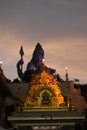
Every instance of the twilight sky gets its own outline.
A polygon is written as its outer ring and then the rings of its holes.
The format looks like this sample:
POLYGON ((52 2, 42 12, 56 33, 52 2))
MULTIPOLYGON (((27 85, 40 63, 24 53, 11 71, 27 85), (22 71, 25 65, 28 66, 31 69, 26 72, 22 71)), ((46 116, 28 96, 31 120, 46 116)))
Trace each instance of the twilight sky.
POLYGON ((80 83, 87 83, 87 0, 0 0, 0 61, 3 61, 3 66, 2 66, 4 73, 6 77, 12 80, 17 77, 16 65, 18 61, 20 58, 19 52, 21 44, 23 46, 25 55, 24 56, 24 71, 26 68, 27 63, 31 60, 33 51, 35 47, 38 42, 41 43, 45 53, 45 64, 49 67, 56 69, 56 72, 60 74, 60 76, 64 78, 65 74, 65 69, 66 65, 68 67, 69 79, 74 79, 76 78, 80 80, 80 83))

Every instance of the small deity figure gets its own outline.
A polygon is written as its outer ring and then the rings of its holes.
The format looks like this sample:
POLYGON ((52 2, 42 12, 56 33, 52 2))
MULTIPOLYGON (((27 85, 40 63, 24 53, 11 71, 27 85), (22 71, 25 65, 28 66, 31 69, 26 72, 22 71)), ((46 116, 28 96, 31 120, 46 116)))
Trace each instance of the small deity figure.
POLYGON ((44 91, 42 95, 42 105, 50 105, 51 101, 50 100, 50 94, 46 91, 44 91))

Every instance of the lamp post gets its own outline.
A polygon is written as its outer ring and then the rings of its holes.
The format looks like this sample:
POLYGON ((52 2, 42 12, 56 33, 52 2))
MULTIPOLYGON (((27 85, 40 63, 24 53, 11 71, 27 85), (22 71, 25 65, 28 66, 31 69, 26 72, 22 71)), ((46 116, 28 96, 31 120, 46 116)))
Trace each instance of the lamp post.
POLYGON ((65 67, 66 72, 65 77, 67 82, 68 80, 68 71, 67 73, 68 69, 69 68, 65 67))
POLYGON ((65 67, 66 72, 65 76, 66 78, 66 82, 68 90, 67 97, 67 105, 70 112, 72 109, 72 103, 71 94, 70 83, 68 77, 68 69, 69 68, 65 67))
POLYGON ((42 59, 42 63, 45 64, 45 59, 42 59))
POLYGON ((3 62, 1 60, 0 62, 0 66, 2 69, 2 66, 3 62))
POLYGON ((66 74, 68 69, 67 67, 66 67, 65 66, 66 74))

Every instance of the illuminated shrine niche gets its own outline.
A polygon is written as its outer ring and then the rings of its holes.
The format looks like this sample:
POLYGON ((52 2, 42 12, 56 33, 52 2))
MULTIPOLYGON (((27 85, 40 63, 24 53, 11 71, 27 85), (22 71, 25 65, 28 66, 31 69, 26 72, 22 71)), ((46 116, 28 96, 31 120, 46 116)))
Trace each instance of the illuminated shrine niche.
POLYGON ((24 104, 25 107, 58 107, 64 104, 64 99, 61 93, 60 83, 57 81, 56 76, 48 72, 46 68, 44 66, 44 68, 40 73, 36 74, 33 75, 31 83, 30 83, 27 95, 27 97, 24 104))

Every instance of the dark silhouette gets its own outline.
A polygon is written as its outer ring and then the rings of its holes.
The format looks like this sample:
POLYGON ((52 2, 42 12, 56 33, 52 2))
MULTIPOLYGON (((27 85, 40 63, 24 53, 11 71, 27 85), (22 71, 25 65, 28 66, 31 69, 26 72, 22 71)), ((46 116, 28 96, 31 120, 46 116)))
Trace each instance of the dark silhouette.
MULTIPOLYGON (((44 62, 44 51, 41 45, 39 44, 41 43, 37 43, 37 44, 33 53, 32 58, 30 62, 29 63, 28 61, 27 68, 23 74, 22 68, 24 63, 23 59, 24 51, 23 53, 23 48, 21 48, 20 55, 21 53, 21 58, 18 62, 17 65, 17 69, 18 75, 22 81, 28 82, 31 81, 32 75, 42 71, 44 62)), ((55 69, 50 68, 46 67, 49 72, 51 73, 55 73, 55 69)))
MULTIPOLYGON (((0 66, 0 124, 2 127, 8 129, 6 128, 11 128, 12 127, 13 128, 13 126, 8 120, 8 116, 11 111, 12 113, 12 106, 8 106, 10 107, 8 109, 6 105, 5 106, 5 101, 7 97, 8 97, 16 101, 17 101, 19 100, 15 97, 14 96, 11 92, 7 84, 6 79, 0 66), (9 109, 9 113, 8 111, 9 109)), ((16 130, 16 128, 14 129, 12 130, 16 130)))

